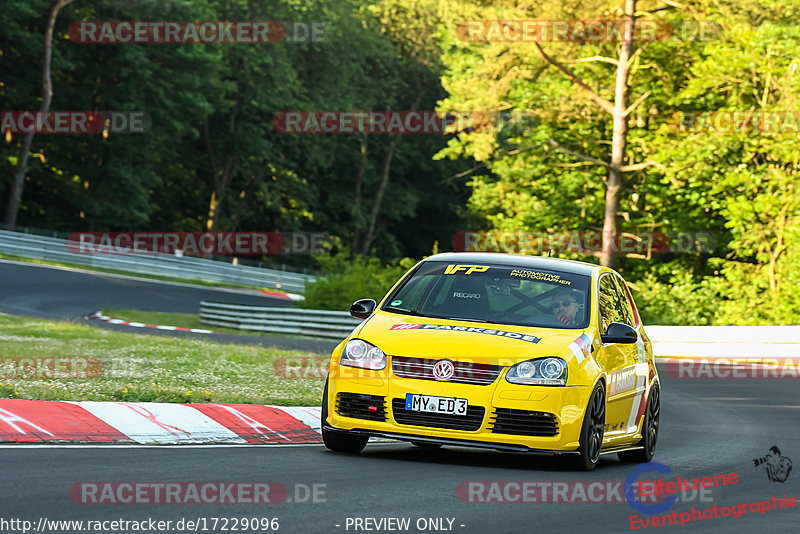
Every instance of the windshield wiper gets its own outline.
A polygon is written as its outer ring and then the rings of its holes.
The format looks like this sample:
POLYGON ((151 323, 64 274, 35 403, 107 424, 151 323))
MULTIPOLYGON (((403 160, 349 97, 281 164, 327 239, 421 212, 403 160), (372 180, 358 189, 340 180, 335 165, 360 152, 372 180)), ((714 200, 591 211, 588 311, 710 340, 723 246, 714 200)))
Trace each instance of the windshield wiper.
POLYGON ((391 306, 387 306, 385 309, 388 311, 393 311, 404 314, 422 317, 431 317, 433 316, 423 314, 417 311, 413 310, 408 310, 391 306))
POLYGON ((467 321, 484 323, 488 323, 490 321, 476 318, 468 318, 448 316, 444 316, 428 315, 427 317, 450 320, 461 321, 467 321))
POLYGON ((481 319, 443 316, 434 315, 426 314, 421 313, 415 310, 408 310, 391 306, 387 306, 384 310, 392 311, 408 315, 429 318, 463 321, 469 321, 474 322, 487 323, 491 321, 481 319))

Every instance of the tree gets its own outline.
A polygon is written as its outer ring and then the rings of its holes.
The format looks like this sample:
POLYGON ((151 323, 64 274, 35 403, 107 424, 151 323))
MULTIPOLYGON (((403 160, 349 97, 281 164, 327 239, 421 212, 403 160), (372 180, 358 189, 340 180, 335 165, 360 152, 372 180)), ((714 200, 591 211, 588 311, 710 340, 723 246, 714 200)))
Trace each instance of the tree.
MULTIPOLYGON (((34 130, 24 134, 18 161, 16 167, 6 209, 4 224, 11 227, 15 226, 24 188, 30 150, 34 135, 34 130)), ((42 73, 42 102, 38 113, 43 114, 49 111, 53 95, 53 87, 51 77, 51 67, 53 36, 57 16, 61 9, 74 1, 72 0, 58 0, 51 9, 48 19, 48 23, 44 35, 44 51, 42 73)))

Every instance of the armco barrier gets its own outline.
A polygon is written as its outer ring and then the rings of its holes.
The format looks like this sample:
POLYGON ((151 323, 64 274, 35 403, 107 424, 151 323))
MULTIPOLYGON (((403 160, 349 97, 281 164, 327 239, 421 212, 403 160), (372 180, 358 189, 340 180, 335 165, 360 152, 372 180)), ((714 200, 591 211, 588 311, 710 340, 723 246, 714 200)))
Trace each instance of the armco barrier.
POLYGON ((201 305, 200 324, 221 326, 239 329, 264 332, 292 334, 313 337, 344 339, 361 321, 350 316, 348 312, 248 306, 202 301, 201 305))
MULTIPOLYGON (((658 357, 679 356, 712 358, 716 357, 733 358, 781 358, 800 357, 800 326, 645 326, 645 330, 653 345, 654 355, 658 357)), ((248 330, 340 339, 344 339, 360 321, 351 317, 349 312, 248 306, 208 302, 201 302, 201 323, 248 330)))
POLYGON ((645 330, 653 345, 655 356, 672 356, 718 358, 800 358, 800 326, 645 326, 645 330))
POLYGON ((279 288, 286 291, 302 293, 308 281, 313 281, 315 277, 308 275, 232 264, 225 262, 185 256, 181 257, 164 254, 74 254, 68 249, 66 240, 23 233, 0 230, 0 254, 4 253, 36 259, 118 270, 133 273, 141 273, 161 275, 179 279, 237 284, 279 288))

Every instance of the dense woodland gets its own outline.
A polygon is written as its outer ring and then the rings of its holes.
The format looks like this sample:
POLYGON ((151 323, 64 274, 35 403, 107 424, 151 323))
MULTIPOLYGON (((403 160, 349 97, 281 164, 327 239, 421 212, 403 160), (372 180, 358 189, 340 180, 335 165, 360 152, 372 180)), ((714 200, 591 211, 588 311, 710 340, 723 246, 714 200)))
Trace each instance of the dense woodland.
MULTIPOLYGON (((672 2, 644 0, 530 2, 442 0, 182 0, 74 0, 59 11, 53 35, 51 110, 143 110, 152 118, 152 128, 144 134, 37 134, 32 141, 20 206, 11 218, 6 207, 25 136, 4 131, 0 151, 0 206, 4 222, 58 231, 232 231, 327 232, 336 244, 329 255, 265 258, 329 273, 327 281, 309 289, 308 305, 338 308, 357 297, 379 297, 404 266, 434 251, 452 250, 452 236, 460 231, 585 232, 613 228, 618 232, 706 232, 714 235, 712 249, 615 255, 602 261, 614 265, 632 284, 647 320, 664 324, 797 324, 800 319, 800 132, 789 124, 781 131, 675 132, 676 112, 800 112, 800 4, 795 0, 725 0, 672 2), (324 24, 324 41, 260 44, 82 44, 68 39, 68 25, 80 20, 268 20, 324 24), (490 125, 450 134, 288 134, 275 130, 273 117, 286 110, 479 110, 496 119, 490 125), (648 41, 487 42, 464 39, 464 20, 622 20, 626 17, 684 30, 691 23, 712 24, 716 31, 702 38, 687 31, 648 41)), ((0 9, 0 110, 38 110, 42 102, 43 38, 54 0, 21 0, 0 9)), ((599 263, 599 255, 560 252, 559 256, 599 263)))

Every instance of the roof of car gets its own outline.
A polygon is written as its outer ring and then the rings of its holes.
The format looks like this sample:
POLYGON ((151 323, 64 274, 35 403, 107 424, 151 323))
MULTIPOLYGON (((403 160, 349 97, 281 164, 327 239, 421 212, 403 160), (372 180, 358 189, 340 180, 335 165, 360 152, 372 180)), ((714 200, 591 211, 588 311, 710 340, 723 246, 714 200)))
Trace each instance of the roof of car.
POLYGON ((449 261, 463 263, 489 263, 524 268, 531 268, 556 271, 572 274, 590 275, 595 271, 600 270, 602 266, 585 262, 541 256, 533 256, 517 254, 483 252, 479 253, 463 252, 455 252, 451 253, 442 253, 426 258, 425 261, 449 261))

